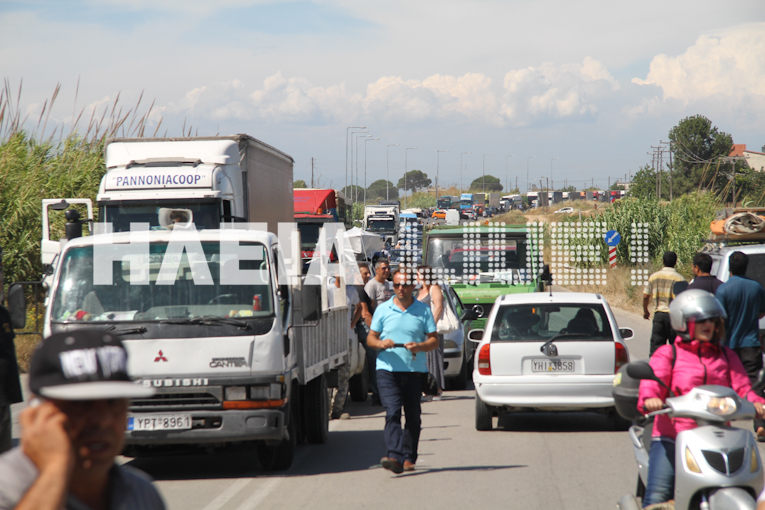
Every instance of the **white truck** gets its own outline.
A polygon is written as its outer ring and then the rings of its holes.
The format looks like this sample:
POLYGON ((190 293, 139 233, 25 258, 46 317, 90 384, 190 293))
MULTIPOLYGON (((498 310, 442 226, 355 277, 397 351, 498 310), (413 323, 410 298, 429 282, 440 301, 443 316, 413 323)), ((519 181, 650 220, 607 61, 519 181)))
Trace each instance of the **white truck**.
POLYGON ((395 205, 366 205, 364 211, 364 219, 363 226, 364 230, 380 235, 391 247, 396 245, 398 238, 399 216, 399 207, 395 205))
MULTIPOLYGON (((327 288, 325 274, 311 286, 300 275, 299 237, 295 228, 287 229, 286 242, 278 242, 279 223, 292 223, 292 158, 246 135, 208 138, 110 140, 106 147, 107 168, 98 197, 101 225, 112 225, 102 233, 55 243, 44 228, 50 266, 44 336, 77 328, 106 328, 123 339, 130 357, 130 371, 140 382, 157 388, 155 397, 131 403, 127 446, 140 455, 178 445, 217 446, 248 442, 257 446, 257 457, 266 469, 289 468, 297 441, 323 442, 327 435, 329 414, 328 385, 337 386, 337 373, 352 358, 357 365, 350 375, 363 368, 363 356, 350 352, 361 348, 350 335, 344 283, 338 288, 327 288), (236 225, 237 220, 261 225, 236 225)), ((49 209, 64 209, 69 200, 45 200, 43 207, 45 225, 49 209)))

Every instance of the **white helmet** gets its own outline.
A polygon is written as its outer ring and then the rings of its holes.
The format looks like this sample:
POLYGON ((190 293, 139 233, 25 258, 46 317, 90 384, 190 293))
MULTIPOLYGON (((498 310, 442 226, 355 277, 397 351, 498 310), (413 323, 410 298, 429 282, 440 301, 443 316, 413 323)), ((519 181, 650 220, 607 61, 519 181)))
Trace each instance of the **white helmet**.
POLYGON ((712 293, 698 289, 690 289, 682 292, 671 302, 669 308, 670 322, 672 329, 685 338, 688 338, 688 321, 697 321, 717 317, 725 319, 728 316, 722 306, 712 293))

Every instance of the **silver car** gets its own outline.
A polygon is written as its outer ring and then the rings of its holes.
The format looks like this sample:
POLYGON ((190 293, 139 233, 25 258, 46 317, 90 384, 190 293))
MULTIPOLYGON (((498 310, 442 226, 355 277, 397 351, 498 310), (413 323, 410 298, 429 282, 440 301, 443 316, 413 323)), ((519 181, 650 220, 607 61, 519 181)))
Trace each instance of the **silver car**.
POLYGON ((487 330, 470 330, 469 339, 479 342, 475 355, 473 377, 476 394, 475 426, 477 430, 489 430, 493 427, 492 417, 503 411, 534 410, 560 411, 599 410, 613 417, 615 425, 622 426, 621 419, 614 410, 612 387, 614 375, 621 366, 629 362, 629 355, 624 340, 634 335, 630 328, 619 329, 613 314, 605 298, 598 294, 565 292, 539 293, 505 295, 498 297, 487 320, 487 330))
MULTIPOLYGON (((443 335, 444 347, 444 376, 447 390, 462 390, 466 388, 472 369, 469 362, 465 341, 467 337, 468 323, 460 322, 461 328, 443 335)), ((447 284, 440 284, 444 298, 444 306, 449 306, 458 318, 462 316, 463 306, 455 291, 447 284)))

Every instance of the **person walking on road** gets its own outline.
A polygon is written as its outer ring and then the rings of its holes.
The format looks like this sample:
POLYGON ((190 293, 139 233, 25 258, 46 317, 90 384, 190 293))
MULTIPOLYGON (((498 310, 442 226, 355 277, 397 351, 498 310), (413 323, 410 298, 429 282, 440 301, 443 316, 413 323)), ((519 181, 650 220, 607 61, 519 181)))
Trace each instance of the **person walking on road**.
POLYGON ((660 346, 673 341, 675 336, 670 324, 669 311, 669 306, 674 296, 673 285, 686 280, 674 269, 677 261, 677 254, 672 251, 666 251, 663 256, 663 268, 650 276, 644 291, 643 302, 644 319, 648 320, 652 317, 649 308, 649 304, 653 303, 653 322, 650 343, 650 356, 654 353, 660 346))
POLYGON ((693 280, 688 284, 688 289, 698 289, 707 291, 713 294, 715 294, 719 286, 722 285, 722 281, 710 274, 713 261, 710 254, 700 252, 695 254, 692 263, 692 271, 694 275, 693 280))
POLYGON ((152 388, 131 382, 127 372, 127 354, 119 339, 103 332, 88 330, 73 330, 53 335, 43 340, 32 356, 28 383, 35 400, 19 415, 22 428, 21 445, 0 456, 0 508, 14 508, 18 510, 127 509, 158 510, 165 508, 164 502, 146 474, 136 469, 115 463, 116 458, 123 449, 127 424, 128 398, 147 398, 155 392, 152 388))
POLYGON ((435 349, 438 344, 435 321, 429 307, 414 298, 414 277, 409 273, 397 271, 393 278, 394 298, 379 305, 375 311, 367 342, 370 347, 380 350, 376 361, 378 387, 382 404, 386 411, 384 435, 387 452, 381 460, 382 467, 397 474, 414 470, 418 454, 418 445, 421 428, 421 410, 420 401, 424 376, 427 372, 426 352, 435 349), (403 430, 401 424, 403 406, 406 422, 403 430))
MULTIPOLYGON (((745 276, 748 265, 748 257, 744 252, 737 251, 732 253, 729 259, 730 278, 724 283, 718 287, 716 296, 727 313, 726 325, 726 345, 736 352, 743 364, 750 381, 754 382, 758 376, 759 371, 763 367, 762 348, 759 338, 759 319, 765 315, 765 289, 756 281, 745 276)), ((761 420, 755 420, 755 429, 758 433, 758 440, 765 440, 765 423, 761 420)))
MULTIPOLYGON (((390 299, 393 294, 393 288, 388 280, 390 273, 390 264, 387 259, 381 258, 374 263, 375 276, 365 284, 364 289, 371 302, 372 308, 370 311, 373 313, 380 304, 390 299)), ((376 359, 378 352, 376 349, 367 349, 367 360, 370 377, 370 389, 372 393, 372 404, 377 406, 381 404, 376 378, 376 359)))
MULTIPOLYGON (((430 307, 434 320, 437 324, 443 313, 444 307, 444 297, 440 287, 436 281, 431 268, 427 266, 422 266, 418 269, 417 277, 418 282, 421 286, 416 299, 430 307)), ((444 372, 443 336, 439 335, 439 344, 437 348, 427 352, 427 366, 429 375, 434 379, 434 386, 426 399, 430 397, 435 400, 440 400, 443 391, 445 387, 444 372)))

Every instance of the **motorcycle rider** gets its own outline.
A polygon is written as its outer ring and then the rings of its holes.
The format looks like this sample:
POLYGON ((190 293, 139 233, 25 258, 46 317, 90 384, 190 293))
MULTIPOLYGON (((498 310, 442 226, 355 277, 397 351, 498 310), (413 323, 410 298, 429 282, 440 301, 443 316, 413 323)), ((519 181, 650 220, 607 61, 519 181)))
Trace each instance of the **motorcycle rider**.
MULTIPOLYGON (((720 343, 725 339, 724 320, 726 316, 724 309, 711 293, 696 288, 681 293, 670 304, 670 319, 672 328, 678 333, 674 343, 661 346, 650 359, 650 365, 657 378, 670 388, 674 396, 680 396, 699 385, 718 385, 730 387, 740 396, 753 402, 759 417, 765 416, 765 399, 754 393, 745 369, 735 352, 720 343)), ((648 475, 642 508, 664 508, 656 504, 672 500, 674 493, 674 482, 675 440, 677 433, 697 427, 695 421, 689 418, 672 418, 662 414, 655 417, 649 454, 648 475)), ((652 380, 641 380, 638 401, 638 409, 647 413, 660 410, 669 394, 667 388, 652 380)))

